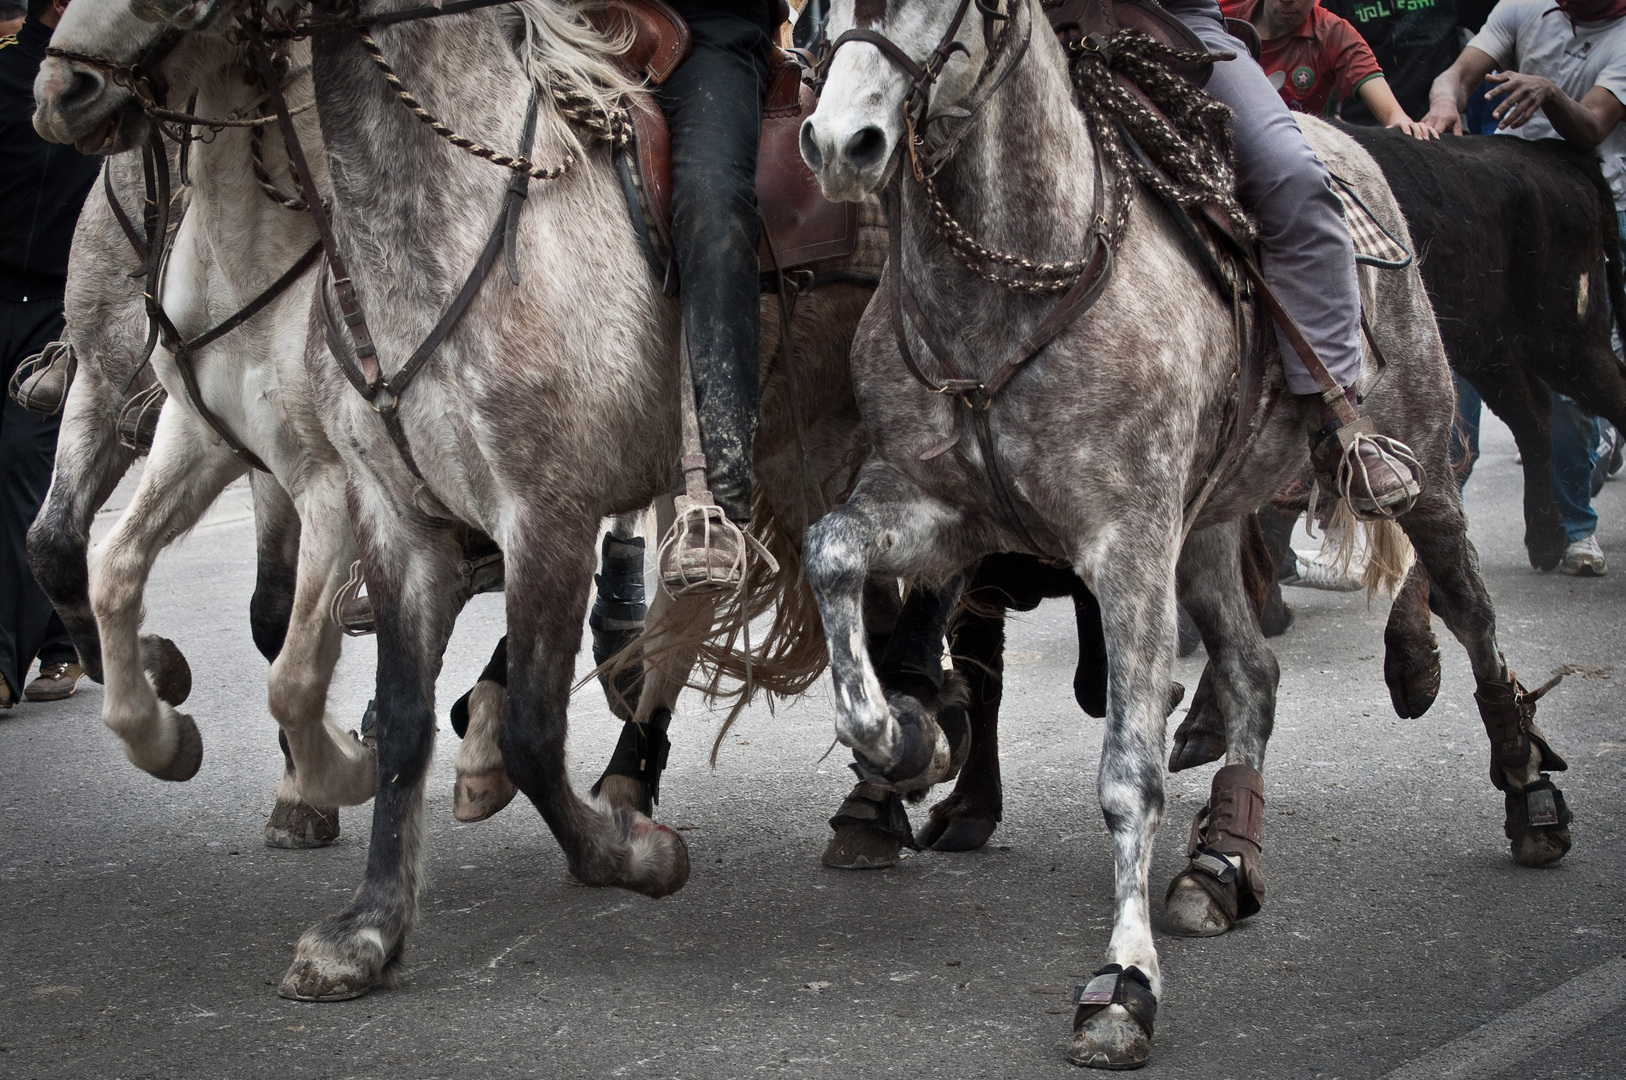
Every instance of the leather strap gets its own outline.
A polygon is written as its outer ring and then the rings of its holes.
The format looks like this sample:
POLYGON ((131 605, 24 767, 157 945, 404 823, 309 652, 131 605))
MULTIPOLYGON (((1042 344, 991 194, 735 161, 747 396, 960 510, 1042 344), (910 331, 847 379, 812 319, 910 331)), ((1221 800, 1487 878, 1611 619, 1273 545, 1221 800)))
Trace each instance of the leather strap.
POLYGON ((133 279, 142 277, 150 271, 149 263, 150 249, 145 239, 136 229, 133 222, 123 208, 112 187, 110 171, 105 165, 102 169, 104 194, 117 222, 140 262, 136 270, 130 272, 127 276, 133 279))

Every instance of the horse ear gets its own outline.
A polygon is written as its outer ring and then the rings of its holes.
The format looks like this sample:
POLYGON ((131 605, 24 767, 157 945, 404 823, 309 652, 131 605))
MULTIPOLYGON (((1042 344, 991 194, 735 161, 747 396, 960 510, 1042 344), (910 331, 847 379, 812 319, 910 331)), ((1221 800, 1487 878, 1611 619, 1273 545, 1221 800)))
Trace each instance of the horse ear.
POLYGON ((165 23, 181 30, 191 30, 202 26, 213 13, 216 0, 131 0, 131 11, 137 17, 147 22, 165 23))

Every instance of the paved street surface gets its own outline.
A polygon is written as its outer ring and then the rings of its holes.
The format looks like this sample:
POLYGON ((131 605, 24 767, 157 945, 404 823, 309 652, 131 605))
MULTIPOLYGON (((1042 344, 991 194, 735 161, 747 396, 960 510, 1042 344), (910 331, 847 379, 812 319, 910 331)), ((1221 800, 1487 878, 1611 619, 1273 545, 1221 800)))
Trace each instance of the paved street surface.
MULTIPOLYGON (((660 818, 685 830, 695 869, 687 889, 662 901, 571 885, 555 842, 523 798, 489 823, 455 825, 451 816, 453 734, 444 718, 430 787, 423 909, 398 986, 348 1004, 283 1002, 274 992, 302 929, 342 906, 362 875, 369 808, 345 808, 339 844, 314 853, 267 850, 260 837, 281 765, 245 614, 253 577, 252 526, 238 492, 159 563, 148 597, 148 629, 173 638, 190 658, 205 762, 193 782, 167 785, 131 767, 100 720, 101 688, 88 683, 64 704, 26 704, 0 718, 0 1077, 934 1077, 1080 1077, 1062 1058, 1072 1014, 1062 992, 1098 966, 1111 915, 1111 857, 1093 786, 1103 724, 1083 716, 1070 697, 1075 650, 1070 607, 1056 601, 1012 622, 1004 728, 1005 820, 988 848, 973 855, 917 854, 892 871, 837 873, 818 864, 829 818, 850 785, 840 752, 821 759, 833 736, 828 693, 742 718, 709 768, 719 718, 688 698, 677 721, 660 818)), ((1444 689, 1426 718, 1398 721, 1380 676, 1386 600, 1290 589, 1298 623, 1274 644, 1284 673, 1267 777, 1268 901, 1263 913, 1220 940, 1158 939, 1167 981, 1149 1077, 1419 1077, 1616 1078, 1626 1075, 1626 903, 1626 652, 1621 643, 1626 582, 1626 482, 1611 483, 1598 501, 1611 576, 1585 581, 1530 570, 1520 543, 1520 480, 1507 431, 1491 422, 1468 506, 1511 664, 1532 687, 1560 669, 1574 672, 1541 705, 1540 723, 1573 766, 1561 783, 1576 814, 1574 851, 1556 868, 1532 872, 1510 862, 1465 655, 1446 638, 1444 689)), ((439 684, 441 711, 472 682, 501 630, 501 597, 479 597, 462 619, 439 684)), ((1213 766, 1173 777, 1152 876, 1157 898, 1180 865, 1186 827, 1208 791, 1213 766)), ((572 749, 578 788, 595 779, 618 733, 595 686, 576 695, 572 749)), ((357 721, 371 693, 371 639, 348 643, 332 706, 357 721)), ((1195 687, 1202 654, 1178 664, 1177 679, 1195 687)))

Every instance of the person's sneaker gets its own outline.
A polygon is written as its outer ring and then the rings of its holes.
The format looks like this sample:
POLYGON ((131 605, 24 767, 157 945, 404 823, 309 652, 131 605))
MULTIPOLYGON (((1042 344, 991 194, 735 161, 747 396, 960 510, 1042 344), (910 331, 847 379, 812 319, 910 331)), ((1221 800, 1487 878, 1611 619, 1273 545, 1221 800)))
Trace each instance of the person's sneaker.
POLYGON ((65 699, 73 694, 84 675, 83 669, 78 663, 56 662, 41 665, 39 676, 28 684, 24 692, 25 699, 31 701, 53 701, 65 699))
POLYGON ((1313 588, 1325 591, 1352 592, 1363 588, 1362 579, 1365 563, 1358 554, 1346 563, 1340 559, 1322 560, 1320 551, 1316 553, 1293 551, 1296 573, 1292 578, 1282 580, 1281 585, 1313 588))
POLYGON ((1566 550, 1559 567, 1561 572, 1569 575, 1595 577, 1607 574, 1607 565, 1605 557, 1595 537, 1589 536, 1581 540, 1571 543, 1566 550))

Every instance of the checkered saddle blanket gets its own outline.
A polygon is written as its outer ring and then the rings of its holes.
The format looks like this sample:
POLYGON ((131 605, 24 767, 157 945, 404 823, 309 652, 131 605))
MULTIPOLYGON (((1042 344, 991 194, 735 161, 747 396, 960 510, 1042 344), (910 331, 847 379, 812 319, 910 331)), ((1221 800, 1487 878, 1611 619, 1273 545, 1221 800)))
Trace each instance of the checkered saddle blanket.
POLYGON ((1344 217, 1353 241, 1356 261, 1384 269, 1399 269, 1408 266, 1413 260, 1413 253, 1389 232, 1358 196, 1349 182, 1335 174, 1331 174, 1334 189, 1342 205, 1344 217))

